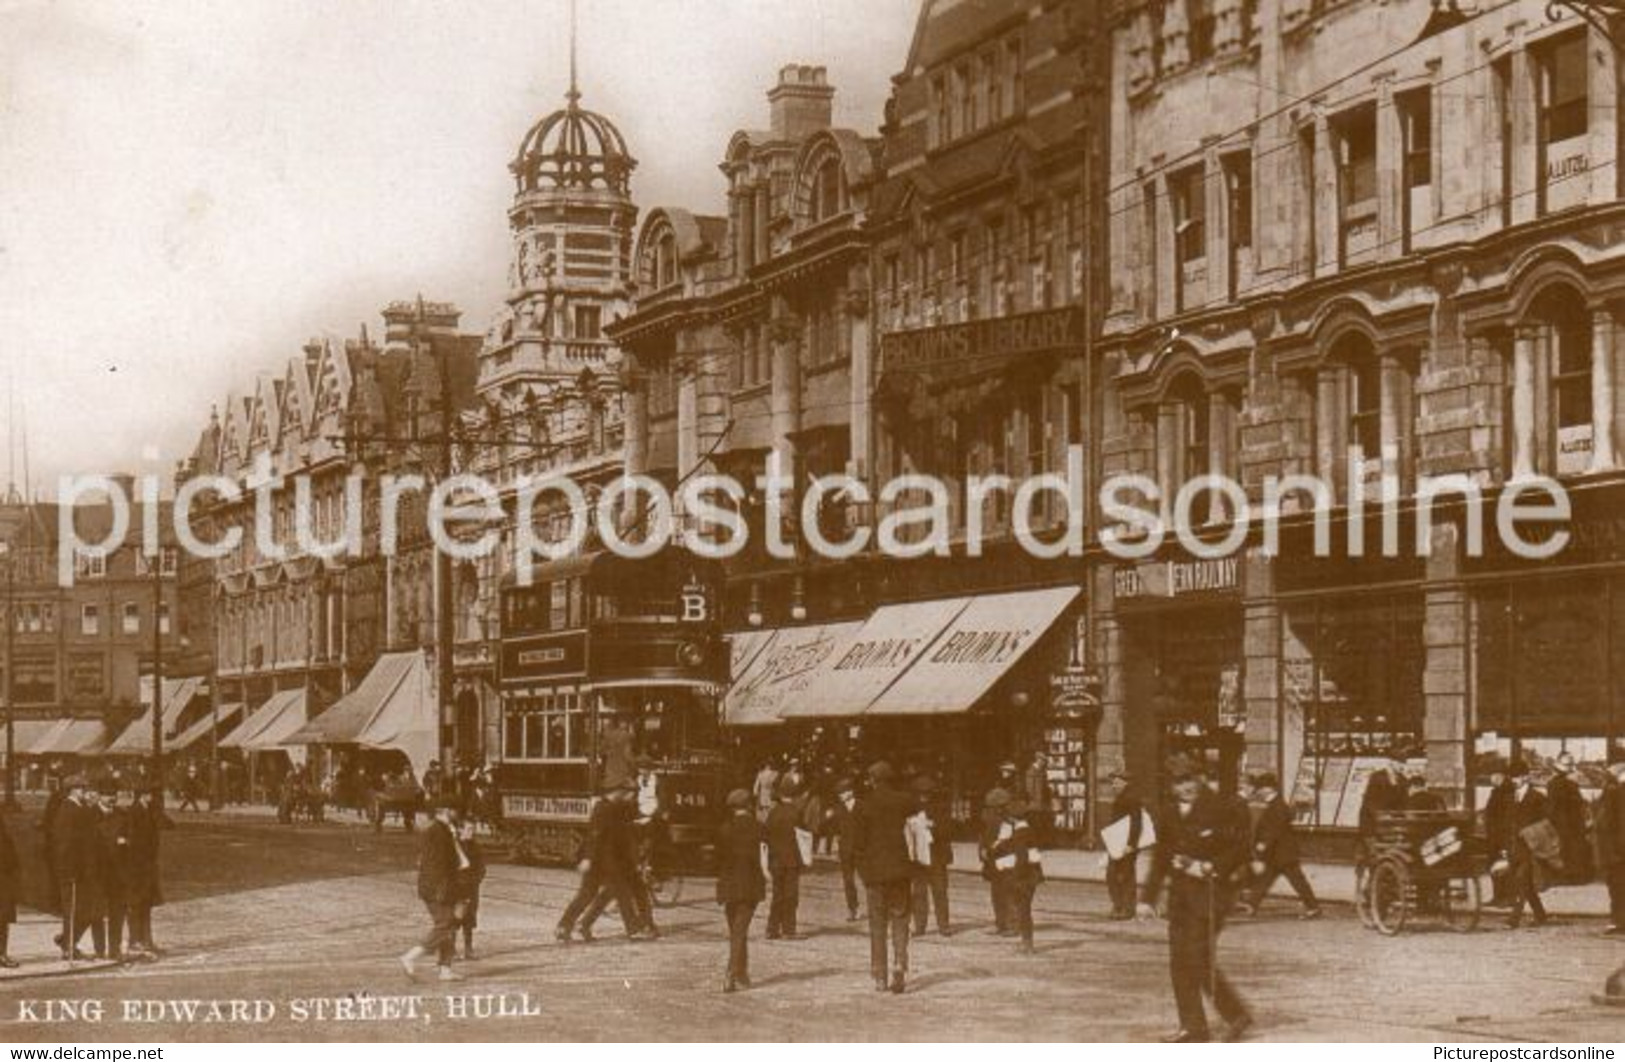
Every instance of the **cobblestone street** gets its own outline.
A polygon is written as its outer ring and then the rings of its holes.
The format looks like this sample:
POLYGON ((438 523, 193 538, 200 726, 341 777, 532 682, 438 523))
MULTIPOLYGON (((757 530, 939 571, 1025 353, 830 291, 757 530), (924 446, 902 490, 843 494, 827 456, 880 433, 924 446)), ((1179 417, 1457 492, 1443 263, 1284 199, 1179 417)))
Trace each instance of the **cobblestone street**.
MULTIPOLYGON (((909 993, 900 999, 872 993, 863 925, 845 923, 834 869, 823 865, 803 883, 803 942, 763 942, 759 911, 751 950, 756 989, 728 997, 719 992, 726 931, 705 880, 687 880, 677 904, 661 912, 664 940, 628 943, 612 918, 599 925, 599 943, 561 946, 551 940, 551 928, 570 893, 572 876, 563 870, 494 865, 485 889, 477 961, 460 965, 468 980, 447 987, 424 975, 410 985, 394 961, 425 924, 413 890, 411 841, 395 831, 381 837, 351 825, 294 828, 193 818, 169 835, 169 903, 158 912, 157 937, 170 952, 162 961, 113 970, 11 980, 0 985, 0 1035, 21 1040, 328 1039, 853 1039, 1151 1039, 1173 1028, 1164 926, 1109 922, 1098 886, 1051 882, 1038 893, 1038 955, 1020 957, 1010 942, 989 935, 985 889, 971 874, 953 876, 956 935, 917 940, 909 993), (123 1001, 268 1000, 276 1009, 270 1023, 143 1024, 125 1020, 123 1001), (424 1018, 345 1022, 330 1020, 335 1008, 414 994, 424 1018), (48 1001, 102 1001, 101 1023, 18 1020, 51 1017, 48 1001), (467 1007, 506 1007, 511 1017, 448 1019, 453 996, 469 997, 467 1007)), ((1622 956, 1618 941, 1599 937, 1599 921, 1574 919, 1538 932, 1483 929, 1470 935, 1425 928, 1390 939, 1361 928, 1346 906, 1314 925, 1296 921, 1293 904, 1279 899, 1258 919, 1236 923, 1222 939, 1223 964, 1257 1012, 1259 1038, 1269 1040, 1511 1040, 1618 1041, 1625 1032, 1625 1015, 1587 1002, 1622 956)), ((18 939, 48 946, 48 926, 34 913, 18 929, 18 939)))

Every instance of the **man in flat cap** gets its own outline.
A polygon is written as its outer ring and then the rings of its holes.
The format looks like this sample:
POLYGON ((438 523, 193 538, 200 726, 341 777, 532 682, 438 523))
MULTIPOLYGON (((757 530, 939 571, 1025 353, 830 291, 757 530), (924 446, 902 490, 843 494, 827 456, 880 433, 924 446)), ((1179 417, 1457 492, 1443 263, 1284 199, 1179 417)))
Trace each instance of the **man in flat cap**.
POLYGON ((854 849, 859 872, 865 883, 869 918, 871 972, 876 990, 903 994, 907 970, 911 904, 911 869, 904 827, 915 806, 913 799, 894 788, 895 774, 889 764, 882 760, 869 767, 870 791, 859 801, 855 812, 854 849), (888 937, 891 946, 892 974, 887 978, 888 937))
POLYGON ((856 787, 852 779, 843 777, 835 784, 835 798, 830 807, 829 830, 835 839, 848 921, 857 921, 860 915, 854 843, 856 787))
POLYGON ((433 817, 421 840, 418 870, 418 894, 430 914, 431 928, 420 944, 413 947, 401 957, 400 962, 408 978, 415 978, 417 961, 430 954, 435 955, 440 981, 461 980, 450 966, 455 953, 461 876, 472 866, 457 835, 457 802, 454 796, 439 795, 431 803, 433 817))
POLYGON ((803 821, 800 785, 793 774, 787 773, 779 779, 774 804, 768 814, 765 825, 769 872, 771 876, 771 896, 766 935, 769 940, 798 940, 797 919, 800 891, 799 884, 803 865, 803 821))
POLYGON ((1251 894, 1237 906, 1248 914, 1255 913, 1278 877, 1284 876, 1302 903, 1301 919, 1319 919, 1321 912, 1315 893, 1302 868, 1297 837, 1290 809, 1281 795, 1277 776, 1271 772, 1262 772, 1254 777, 1252 786, 1255 796, 1262 805, 1253 834, 1251 857, 1254 883, 1251 894))
POLYGON ((1002 936, 1013 935, 1014 931, 1010 914, 1005 884, 994 869, 991 854, 992 843, 1003 821, 1003 808, 1018 790, 1017 767, 1013 761, 1007 761, 1000 765, 998 783, 984 795, 980 820, 979 849, 983 878, 989 882, 990 901, 994 917, 993 933, 1002 936))
POLYGON ((719 829, 715 853, 717 878, 716 897, 724 909, 729 935, 729 958, 722 991, 730 992, 751 987, 748 962, 748 933, 755 910, 766 895, 766 881, 762 869, 761 850, 764 832, 754 813, 752 793, 740 787, 727 796, 727 817, 719 829))
POLYGON ((1166 909, 1169 928, 1171 978, 1181 1026, 1165 1042, 1205 1042, 1212 1038, 1202 997, 1208 993, 1227 1026, 1225 1040, 1239 1039, 1253 1019, 1219 969, 1216 960, 1216 941, 1230 902, 1229 887, 1235 870, 1246 860, 1245 837, 1238 836, 1234 818, 1204 783, 1198 767, 1181 755, 1168 764, 1172 798, 1156 824, 1158 840, 1149 876, 1141 891, 1139 917, 1153 919, 1165 882, 1168 889, 1166 909))
POLYGON ((1107 860, 1106 882, 1111 903, 1111 917, 1115 920, 1128 920, 1134 917, 1137 882, 1137 862, 1142 840, 1145 809, 1127 771, 1119 769, 1108 775, 1108 795, 1111 801, 1108 819, 1112 824, 1129 819, 1128 837, 1124 852, 1119 858, 1107 860))

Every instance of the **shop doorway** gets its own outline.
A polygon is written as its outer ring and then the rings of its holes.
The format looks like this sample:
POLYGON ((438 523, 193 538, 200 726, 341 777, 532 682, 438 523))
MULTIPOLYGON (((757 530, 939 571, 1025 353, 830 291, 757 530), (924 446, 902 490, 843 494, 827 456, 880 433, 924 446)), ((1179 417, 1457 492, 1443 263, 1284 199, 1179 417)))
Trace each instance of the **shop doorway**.
POLYGON ((1124 622, 1128 757, 1142 775, 1161 779, 1168 758, 1180 753, 1203 762, 1225 794, 1236 792, 1244 750, 1245 704, 1243 697, 1243 629, 1241 611, 1233 606, 1189 609, 1162 609, 1124 622))

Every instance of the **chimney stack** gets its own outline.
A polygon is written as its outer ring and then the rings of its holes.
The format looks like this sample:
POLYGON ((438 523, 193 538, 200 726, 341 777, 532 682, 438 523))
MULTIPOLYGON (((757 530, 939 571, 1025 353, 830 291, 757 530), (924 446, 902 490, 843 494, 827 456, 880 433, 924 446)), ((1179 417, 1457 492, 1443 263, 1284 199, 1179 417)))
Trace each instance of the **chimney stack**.
POLYGON ((767 94, 770 105, 771 132, 775 140, 799 140, 831 126, 834 88, 828 84, 825 66, 790 64, 780 69, 778 82, 767 94))

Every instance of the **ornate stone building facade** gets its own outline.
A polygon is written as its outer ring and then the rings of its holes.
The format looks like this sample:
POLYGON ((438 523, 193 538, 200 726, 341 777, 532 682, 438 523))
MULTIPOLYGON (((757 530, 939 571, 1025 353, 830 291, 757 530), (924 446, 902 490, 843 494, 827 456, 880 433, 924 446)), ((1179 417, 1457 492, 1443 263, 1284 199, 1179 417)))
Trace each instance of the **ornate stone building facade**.
MULTIPOLYGON (((1304 824, 1336 830, 1356 823, 1368 770, 1382 755, 1399 754, 1461 806, 1480 798, 1490 770, 1516 753, 1541 763, 1565 748, 1594 765, 1625 753, 1625 601, 1617 447, 1622 415, 1618 299, 1625 257, 1620 228, 1619 53, 1603 34, 1534 0, 1462 14, 1452 5, 1271 0, 1172 0, 1115 4, 1111 129, 1110 302, 1102 348, 1100 447, 1103 473, 1139 473, 1157 485, 1164 528, 1182 524, 1217 542, 1238 529, 1236 500, 1170 504, 1179 487, 1207 473, 1240 480, 1256 511, 1268 478, 1311 474, 1326 484, 1333 514, 1329 557, 1313 546, 1307 513, 1287 518, 1274 549, 1253 528, 1237 531, 1235 556, 1209 560, 1170 544, 1139 562, 1100 557, 1089 582, 1114 756, 1144 771, 1175 747, 1208 754, 1229 784, 1242 770, 1279 772, 1304 824), (1576 518, 1571 549, 1545 566, 1519 560, 1497 543, 1493 506, 1507 487, 1541 475, 1567 487, 1576 518), (1458 476, 1485 495, 1484 551, 1476 556, 1469 533, 1475 513, 1454 493, 1434 507, 1419 492, 1425 477, 1458 476), (1399 555, 1381 557, 1383 499, 1393 498, 1399 555), (1350 560, 1351 535, 1363 532, 1367 556, 1350 560)), ((1300 491, 1283 508, 1308 508, 1300 491)))
MULTIPOLYGON (((614 122, 581 106, 579 89, 572 83, 564 107, 546 115, 527 132, 510 167, 517 186, 508 213, 513 247, 506 304, 498 311, 480 349, 476 407, 462 416, 455 459, 457 470, 478 475, 498 488, 505 514, 499 548, 481 560, 459 562, 454 575, 456 674, 454 708, 460 732, 480 732, 483 740, 466 748, 467 755, 496 754, 499 697, 495 669, 501 587, 514 577, 520 540, 514 535, 520 484, 559 475, 576 482, 592 505, 604 484, 622 472, 623 425, 619 351, 604 330, 629 307, 636 207, 631 198, 631 176, 636 164, 614 122)), ((573 515, 559 495, 548 493, 535 500, 532 532, 538 541, 562 540, 573 515)))

